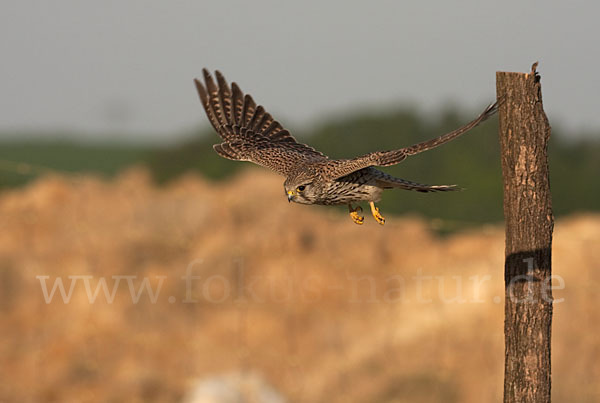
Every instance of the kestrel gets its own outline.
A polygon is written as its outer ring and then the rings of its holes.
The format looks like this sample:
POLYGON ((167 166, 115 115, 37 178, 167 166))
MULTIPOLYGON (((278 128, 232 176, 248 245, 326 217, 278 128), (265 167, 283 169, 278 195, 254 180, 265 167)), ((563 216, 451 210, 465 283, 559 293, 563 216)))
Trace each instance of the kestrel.
POLYGON ((285 177, 284 188, 288 201, 304 204, 337 205, 347 204, 352 220, 357 224, 363 224, 362 207, 352 205, 364 201, 368 202, 373 216, 378 223, 383 225, 386 221, 374 203, 380 201, 383 190, 395 188, 425 192, 458 190, 455 185, 429 185, 417 183, 394 177, 375 168, 398 164, 407 157, 431 149, 454 139, 485 121, 497 111, 497 103, 491 104, 475 119, 460 128, 436 138, 407 147, 394 150, 373 152, 349 159, 332 159, 311 147, 298 141, 261 106, 256 104, 250 95, 244 94, 236 83, 229 85, 221 73, 216 71, 216 84, 208 70, 203 69, 204 84, 196 78, 195 83, 202 103, 210 122, 224 142, 212 146, 220 156, 231 160, 248 161, 269 168, 285 177))

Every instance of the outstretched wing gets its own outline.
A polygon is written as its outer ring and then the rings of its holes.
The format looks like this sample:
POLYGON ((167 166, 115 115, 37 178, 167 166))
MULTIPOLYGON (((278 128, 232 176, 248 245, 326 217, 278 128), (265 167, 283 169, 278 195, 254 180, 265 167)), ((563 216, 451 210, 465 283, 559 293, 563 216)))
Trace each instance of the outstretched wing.
POLYGON ((217 84, 207 69, 203 69, 204 84, 196 78, 195 83, 203 106, 212 125, 223 140, 223 143, 212 146, 218 154, 228 159, 249 161, 271 169, 283 175, 287 175, 294 167, 307 162, 327 160, 327 156, 307 145, 300 143, 260 105, 257 106, 251 96, 242 92, 236 83, 232 83, 230 87, 221 73, 216 71, 217 84))
POLYGON ((325 167, 325 174, 329 180, 333 180, 337 179, 364 168, 375 166, 391 166, 399 163, 409 156, 414 155, 433 148, 452 140, 475 127, 496 113, 498 105, 497 102, 488 106, 477 118, 463 126, 453 131, 433 139, 407 147, 395 150, 374 152, 351 159, 330 160, 325 167))

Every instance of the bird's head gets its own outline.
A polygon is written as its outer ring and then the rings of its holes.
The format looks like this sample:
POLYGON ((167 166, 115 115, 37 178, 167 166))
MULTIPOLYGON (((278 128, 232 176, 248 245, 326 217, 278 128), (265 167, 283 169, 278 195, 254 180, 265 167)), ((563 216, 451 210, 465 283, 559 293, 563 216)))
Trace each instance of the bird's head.
POLYGON ((313 183, 310 179, 302 178, 298 178, 292 179, 288 178, 284 184, 284 188, 287 198, 289 202, 294 202, 304 204, 314 204, 314 200, 317 200, 315 193, 316 188, 313 183))

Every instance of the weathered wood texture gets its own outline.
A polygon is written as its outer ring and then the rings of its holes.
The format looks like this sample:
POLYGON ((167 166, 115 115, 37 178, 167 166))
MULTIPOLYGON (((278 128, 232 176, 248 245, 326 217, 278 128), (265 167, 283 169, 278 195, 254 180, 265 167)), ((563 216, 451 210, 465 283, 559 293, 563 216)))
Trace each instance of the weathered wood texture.
POLYGON ((551 331, 552 309, 551 274, 551 246, 554 220, 552 212, 547 155, 550 126, 543 109, 540 78, 536 71, 537 62, 530 73, 496 72, 498 99, 502 102, 499 109, 499 131, 504 192, 504 213, 506 226, 505 265, 506 298, 505 303, 505 369, 504 402, 551 402, 551 331))

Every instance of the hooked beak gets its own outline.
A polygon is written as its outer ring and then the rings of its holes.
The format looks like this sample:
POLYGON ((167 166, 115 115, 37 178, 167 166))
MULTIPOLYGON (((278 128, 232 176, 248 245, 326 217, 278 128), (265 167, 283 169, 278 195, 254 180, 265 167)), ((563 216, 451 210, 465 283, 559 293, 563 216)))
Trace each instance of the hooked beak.
POLYGON ((291 202, 292 200, 295 196, 294 192, 290 190, 291 191, 287 191, 287 194, 288 202, 291 202))

